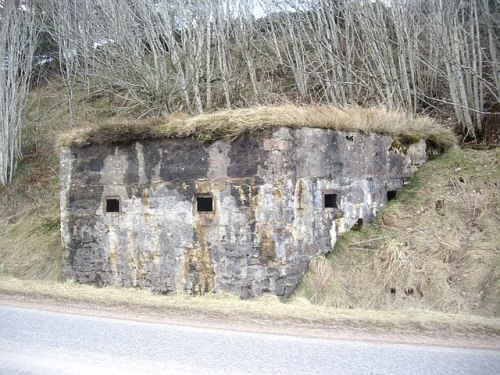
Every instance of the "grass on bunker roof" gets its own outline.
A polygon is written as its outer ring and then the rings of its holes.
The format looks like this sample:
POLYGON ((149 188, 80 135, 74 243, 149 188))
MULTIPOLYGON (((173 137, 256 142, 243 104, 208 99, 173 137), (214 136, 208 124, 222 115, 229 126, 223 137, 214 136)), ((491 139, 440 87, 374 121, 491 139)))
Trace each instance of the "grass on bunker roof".
POLYGON ((411 143, 423 139, 438 147, 447 148, 457 143, 456 138, 452 131, 429 117, 408 115, 400 111, 389 111, 382 107, 365 108, 354 106, 341 108, 328 105, 284 105, 275 107, 263 106, 243 109, 226 110, 190 117, 183 114, 173 114, 165 118, 158 118, 130 121, 110 121, 78 128, 62 135, 59 140, 59 146, 80 146, 88 144, 104 144, 123 143, 151 139, 174 138, 184 138, 191 137, 201 141, 226 140, 233 140, 242 135, 255 133, 279 127, 299 128, 306 127, 329 129, 340 131, 359 131, 367 133, 375 132, 389 135, 405 143, 411 143))

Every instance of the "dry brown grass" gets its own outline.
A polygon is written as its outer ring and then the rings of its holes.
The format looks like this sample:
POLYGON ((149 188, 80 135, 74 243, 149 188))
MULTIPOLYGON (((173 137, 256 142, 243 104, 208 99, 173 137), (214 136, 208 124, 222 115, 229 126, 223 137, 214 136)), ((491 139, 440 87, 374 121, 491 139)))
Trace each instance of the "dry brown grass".
MULTIPOLYGON (((0 233, 1 238, 0 245, 0 275, 2 273, 27 279, 34 279, 55 280, 60 277, 61 267, 60 237, 59 230, 59 219, 57 209, 55 212, 42 216, 35 212, 29 214, 25 214, 14 224, 10 223, 4 233, 0 233)), ((0 224, 5 224, 4 220, 0 220, 0 224)))
POLYGON ((433 161, 426 163, 416 175, 413 182, 401 192, 398 200, 389 204, 375 223, 364 227, 362 231, 344 234, 329 259, 333 275, 328 282, 329 289, 314 287, 319 281, 307 281, 317 276, 314 271, 308 273, 299 295, 321 304, 332 306, 371 309, 403 309, 414 308, 456 313, 467 313, 494 316, 500 316, 500 164, 500 150, 482 151, 465 151, 454 149, 433 161))
POLYGON ((339 309, 311 304, 307 300, 300 298, 284 303, 274 296, 266 295, 254 300, 242 300, 236 296, 227 294, 210 294, 194 297, 182 294, 164 296, 155 294, 145 290, 116 288, 112 287, 101 288, 69 282, 63 283, 17 279, 0 275, 0 296, 24 296, 33 302, 37 300, 58 302, 65 304, 86 304, 100 308, 121 308, 127 312, 154 313, 164 316, 180 315, 188 319, 200 319, 208 321, 212 319, 238 323, 240 329, 244 328, 244 322, 256 322, 279 328, 280 326, 311 327, 318 329, 357 329, 363 331, 380 329, 386 332, 434 333, 438 332, 457 335, 472 334, 486 334, 496 338, 500 333, 500 320, 496 318, 456 315, 418 310, 392 311, 372 311, 360 309, 339 309))
POLYGON ((437 146, 446 148, 456 144, 456 138, 451 130, 444 127, 429 117, 408 115, 398 111, 388 111, 381 107, 374 108, 321 106, 310 105, 306 106, 284 105, 274 107, 262 106, 245 109, 227 110, 191 117, 175 114, 163 119, 158 118, 137 122, 104 123, 63 135, 58 144, 68 146, 72 145, 122 143, 146 139, 193 137, 201 141, 209 141, 219 139, 232 140, 244 134, 255 133, 278 127, 287 127, 291 128, 308 127, 329 129, 341 131, 360 131, 368 133, 373 132, 391 135, 405 143, 425 139, 437 146))
POLYGON ((2 215, 0 215, 0 274, 6 274, 27 279, 36 279, 55 280, 60 277, 61 263, 61 246, 59 228, 59 204, 57 171, 57 158, 46 157, 35 160, 24 161, 21 165, 15 180, 0 193, 0 205, 2 209, 2 215))

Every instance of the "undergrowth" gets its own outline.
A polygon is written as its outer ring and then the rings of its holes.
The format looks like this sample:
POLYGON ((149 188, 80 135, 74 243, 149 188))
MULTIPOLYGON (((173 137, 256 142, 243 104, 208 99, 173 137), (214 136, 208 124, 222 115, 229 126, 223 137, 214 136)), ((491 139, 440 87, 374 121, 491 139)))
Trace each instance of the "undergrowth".
POLYGON ((0 194, 0 203, 3 213, 0 218, 0 273, 27 279, 57 280, 60 276, 61 264, 60 237, 59 228, 60 227, 58 193, 57 159, 52 155, 42 157, 26 159, 20 165, 13 183, 6 187, 0 194))
MULTIPOLYGON (((27 105, 23 113, 23 126, 22 142, 24 157, 19 164, 13 181, 8 185, 0 188, 0 274, 8 275, 25 279, 57 280, 61 278, 61 254, 60 227, 59 192, 58 180, 59 160, 58 151, 54 144, 59 134, 69 131, 72 127, 65 100, 60 87, 54 84, 34 89, 30 94, 27 105)), ((79 92, 76 99, 79 103, 77 115, 79 120, 97 122, 109 115, 98 101, 87 103, 85 94, 79 92)))
POLYGON ((343 234, 328 258, 320 257, 313 260, 297 296, 305 297, 315 304, 344 308, 383 309, 406 309, 411 308, 435 310, 451 313, 469 313, 491 316, 500 316, 500 234, 498 226, 500 219, 500 150, 481 151, 461 150, 457 148, 450 151, 421 167, 410 184, 400 192, 398 199, 389 203, 375 222, 365 226, 359 231, 353 231, 343 234))

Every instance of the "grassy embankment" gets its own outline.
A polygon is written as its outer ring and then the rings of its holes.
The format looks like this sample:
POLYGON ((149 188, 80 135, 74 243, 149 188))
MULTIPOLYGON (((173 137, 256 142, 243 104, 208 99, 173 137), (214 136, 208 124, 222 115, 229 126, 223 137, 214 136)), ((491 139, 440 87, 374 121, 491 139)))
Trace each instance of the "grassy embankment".
MULTIPOLYGON (((0 293, 22 295, 32 298, 46 298, 64 302, 82 302, 107 306, 151 309, 157 311, 187 311, 231 317, 252 316, 264 319, 293 319, 297 321, 314 321, 332 324, 414 328, 422 330, 444 329, 459 332, 479 330, 500 334, 500 257, 498 225, 500 221, 499 189, 500 179, 499 150, 477 151, 454 149, 423 166, 412 183, 401 192, 397 200, 388 205, 374 224, 366 225, 359 231, 344 235, 333 253, 327 258, 319 257, 314 260, 302 286, 291 301, 283 303, 269 297, 253 301, 243 301, 231 296, 212 295, 194 298, 183 296, 160 296, 144 291, 109 288, 99 289, 88 286, 60 282, 60 260, 57 161, 57 152, 53 148, 53 141, 62 130, 67 131, 65 114, 59 110, 57 93, 46 92, 31 101, 26 117, 29 124, 28 133, 32 149, 39 150, 23 162, 13 183, 0 191, 0 204, 4 213, 0 218, 0 293)), ((93 123, 112 114, 101 101, 80 111, 81 120, 93 123)), ((202 135, 201 139, 212 138, 218 129, 202 135)), ((105 132, 89 133, 88 129, 78 135, 109 134, 105 132)), ((175 121, 187 121, 181 115, 175 121)), ((111 129, 117 125, 107 125, 111 129)))
POLYGON ((397 200, 389 202, 375 222, 365 226, 359 231, 352 231, 343 235, 336 245, 334 252, 327 257, 319 257, 313 260, 306 278, 298 295, 308 299, 317 304, 342 308, 355 308, 400 310, 412 308, 463 314, 473 314, 499 317, 500 310, 500 150, 481 151, 461 150, 456 148, 423 165, 410 184, 399 193, 397 200))

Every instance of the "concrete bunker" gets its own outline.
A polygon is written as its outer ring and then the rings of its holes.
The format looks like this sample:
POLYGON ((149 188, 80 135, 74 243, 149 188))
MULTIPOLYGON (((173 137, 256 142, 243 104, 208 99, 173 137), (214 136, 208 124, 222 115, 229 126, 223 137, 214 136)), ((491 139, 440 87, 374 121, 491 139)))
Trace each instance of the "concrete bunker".
POLYGON ((182 292, 197 294, 212 292, 230 292, 246 298, 269 292, 287 299, 299 284, 312 257, 331 251, 339 234, 373 218, 384 204, 410 179, 417 166, 427 159, 426 142, 421 140, 405 146, 405 153, 393 147, 394 141, 391 136, 374 133, 350 132, 304 127, 275 127, 253 134, 245 133, 230 141, 220 140, 201 142, 193 137, 154 139, 108 144, 86 143, 62 147, 60 171, 61 191, 61 222, 64 275, 81 283, 145 288, 163 293, 182 292))

